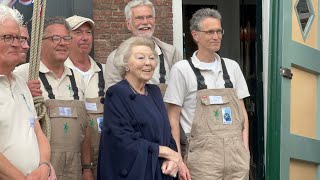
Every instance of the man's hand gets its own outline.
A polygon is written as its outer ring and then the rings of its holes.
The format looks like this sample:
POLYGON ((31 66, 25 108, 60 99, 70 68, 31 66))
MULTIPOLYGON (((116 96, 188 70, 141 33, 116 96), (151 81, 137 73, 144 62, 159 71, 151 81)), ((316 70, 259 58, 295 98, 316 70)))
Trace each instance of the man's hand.
POLYGON ((29 80, 27 83, 27 85, 32 95, 32 97, 42 96, 42 92, 40 88, 41 86, 41 84, 39 80, 29 80))
POLYGON ((49 170, 48 166, 44 165, 41 166, 33 171, 32 170, 31 174, 27 175, 26 180, 47 180, 49 175, 49 170))
POLYGON ((84 169, 83 172, 82 176, 82 180, 94 180, 93 173, 91 169, 84 169))
POLYGON ((184 163, 185 162, 182 162, 178 164, 179 168, 179 179, 182 180, 191 180, 191 176, 189 171, 187 167, 184 163))

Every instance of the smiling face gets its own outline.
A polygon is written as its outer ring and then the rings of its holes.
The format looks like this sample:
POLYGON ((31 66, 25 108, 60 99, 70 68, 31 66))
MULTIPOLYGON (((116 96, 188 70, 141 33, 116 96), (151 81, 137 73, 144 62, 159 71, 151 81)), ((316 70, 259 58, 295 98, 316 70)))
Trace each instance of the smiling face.
POLYGON ((29 45, 29 41, 30 39, 27 27, 23 26, 21 29, 21 36, 26 37, 27 39, 27 41, 21 46, 20 57, 20 62, 21 64, 26 62, 27 54, 28 51, 30 47, 29 45))
MULTIPOLYGON (((53 43, 52 38, 42 39, 42 48, 41 53, 42 61, 43 61, 50 64, 63 64, 69 55, 69 48, 70 44, 66 43, 61 37, 61 41, 58 43, 53 43)), ((48 37, 56 35, 62 37, 69 36, 69 33, 65 26, 61 24, 53 24, 51 25, 50 25, 45 29, 43 37, 48 37)))
POLYGON ((92 48, 92 41, 93 39, 92 34, 92 30, 91 26, 87 23, 84 23, 78 28, 74 30, 70 33, 70 35, 72 38, 72 42, 70 45, 70 53, 86 54, 87 55, 89 54, 92 48))
POLYGON ((128 66, 130 70, 126 72, 125 77, 128 79, 135 81, 139 83, 147 83, 151 78, 153 76, 154 70, 157 65, 157 61, 155 57, 154 51, 152 51, 150 47, 146 46, 133 46, 131 50, 131 54, 129 57, 128 62, 128 66))
MULTIPOLYGON (((9 42, 5 42, 4 39, 0 39, 0 69, 4 69, 6 71, 13 71, 14 67, 19 64, 20 58, 19 54, 21 46, 21 45, 15 38, 11 45, 9 42)), ((10 19, 6 19, 0 25, 1 26, 0 31, 0 36, 7 35, 20 36, 20 28, 16 21, 10 19)))
POLYGON ((131 9, 131 19, 129 19, 126 21, 127 27, 132 33, 135 36, 151 37, 153 35, 155 27, 155 18, 153 15, 153 11, 151 7, 149 6, 144 5, 140 5, 131 9))

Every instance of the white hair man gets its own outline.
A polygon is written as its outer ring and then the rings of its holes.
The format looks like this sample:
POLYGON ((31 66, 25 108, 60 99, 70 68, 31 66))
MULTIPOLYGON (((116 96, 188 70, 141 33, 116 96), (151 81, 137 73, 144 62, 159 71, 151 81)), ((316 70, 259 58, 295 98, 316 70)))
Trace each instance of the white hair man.
MULTIPOLYGON (((170 72, 171 67, 178 61, 182 59, 181 55, 178 52, 173 46, 163 42, 157 38, 153 36, 155 28, 155 9, 152 3, 148 0, 132 0, 126 5, 125 10, 126 23, 128 30, 130 30, 133 36, 141 36, 148 37, 152 38, 155 43, 155 49, 159 56, 159 61, 152 78, 149 82, 153 84, 158 84, 163 94, 165 92, 166 86, 170 72)), ((113 63, 116 50, 115 49, 108 57, 106 64, 106 71, 105 75, 106 89, 113 85, 121 80, 121 76, 117 71, 113 63)))
POLYGON ((50 146, 45 136, 42 131, 35 111, 31 94, 25 82, 18 76, 12 72, 16 66, 20 61, 20 49, 22 45, 26 43, 26 38, 22 37, 20 32, 23 18, 19 12, 1 4, 0 6, 0 91, 0 172, 0 179, 7 179, 11 180, 24 179, 47 179, 50 173, 50 146))

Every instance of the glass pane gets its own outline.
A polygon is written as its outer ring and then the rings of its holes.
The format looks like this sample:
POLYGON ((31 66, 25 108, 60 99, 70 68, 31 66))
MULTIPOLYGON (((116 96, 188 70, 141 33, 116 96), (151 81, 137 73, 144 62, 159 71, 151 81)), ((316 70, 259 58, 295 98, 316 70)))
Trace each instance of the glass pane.
POLYGON ((303 31, 305 31, 305 28, 311 15, 307 0, 299 0, 299 1, 296 8, 297 8, 297 10, 299 18, 300 23, 303 31))

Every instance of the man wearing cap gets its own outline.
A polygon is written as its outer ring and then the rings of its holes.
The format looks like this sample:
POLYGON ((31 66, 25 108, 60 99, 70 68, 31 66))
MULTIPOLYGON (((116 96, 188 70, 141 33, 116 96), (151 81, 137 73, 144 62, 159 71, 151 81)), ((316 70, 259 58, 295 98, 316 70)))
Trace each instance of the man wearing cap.
MULTIPOLYGON (((126 5, 125 10, 126 24, 128 29, 132 34, 134 36, 140 36, 152 38, 155 43, 155 49, 159 56, 159 61, 152 78, 149 82, 153 84, 158 84, 163 94, 164 94, 171 67, 173 66, 173 64, 182 59, 181 55, 178 52, 175 47, 159 40, 159 39, 153 36, 155 28, 155 10, 153 4, 148 0, 132 0, 126 5)), ((105 80, 106 82, 106 89, 118 82, 122 79, 119 73, 113 64, 115 54, 116 50, 108 56, 106 64, 105 80)))
MULTIPOLYGON (((39 79, 38 83, 28 84, 30 90, 34 96, 43 96, 51 124, 51 161, 59 180, 81 179, 82 173, 82 169, 81 164, 90 164, 91 160, 90 155, 90 133, 88 125, 88 116, 85 107, 84 98, 85 100, 85 84, 80 74, 64 65, 65 60, 69 57, 69 48, 72 38, 69 34, 71 29, 64 17, 52 17, 45 19, 42 41, 41 52, 41 59, 39 71, 39 79)), ((29 68, 29 64, 24 64, 16 68, 16 72, 27 80, 29 68)), ((91 176, 93 179, 91 171, 84 171, 84 177, 91 176)))
POLYGON ((91 155, 92 163, 83 165, 83 171, 92 170, 96 180, 97 168, 97 163, 99 147, 101 127, 100 129, 99 125, 101 125, 103 121, 103 104, 99 101, 104 95, 104 88, 105 84, 103 74, 104 69, 104 65, 94 61, 89 54, 92 48, 92 44, 93 38, 92 32, 94 27, 94 23, 91 19, 80 16, 75 15, 66 19, 70 26, 72 31, 71 31, 70 35, 72 38, 72 42, 70 45, 70 53, 68 58, 65 63, 68 67, 80 73, 85 81, 86 87, 86 106, 88 113, 90 117, 89 122, 91 138, 91 155))

